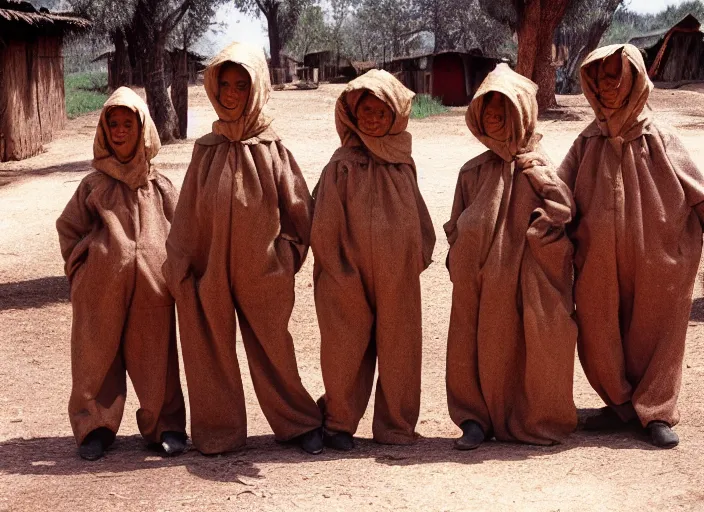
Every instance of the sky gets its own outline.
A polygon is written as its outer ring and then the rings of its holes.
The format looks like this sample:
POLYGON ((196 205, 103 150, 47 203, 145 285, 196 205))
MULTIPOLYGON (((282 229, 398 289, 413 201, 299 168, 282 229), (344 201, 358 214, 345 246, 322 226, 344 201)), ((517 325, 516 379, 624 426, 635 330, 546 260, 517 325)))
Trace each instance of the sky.
MULTIPOLYGON (((247 42, 264 48, 267 53, 269 46, 265 28, 265 21, 263 17, 258 19, 253 16, 245 15, 236 10, 231 4, 227 4, 218 10, 216 21, 222 24, 221 32, 209 34, 198 46, 196 50, 208 56, 213 56, 230 43, 236 41, 247 42)), ((629 9, 638 13, 653 14, 665 9, 668 5, 679 4, 685 0, 627 0, 629 9)))

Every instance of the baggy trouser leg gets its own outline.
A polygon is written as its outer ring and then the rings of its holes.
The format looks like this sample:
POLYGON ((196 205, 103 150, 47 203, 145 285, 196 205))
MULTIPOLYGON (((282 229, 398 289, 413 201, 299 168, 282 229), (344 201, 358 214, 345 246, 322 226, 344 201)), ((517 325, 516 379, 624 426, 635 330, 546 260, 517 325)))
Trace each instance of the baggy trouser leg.
POLYGON ((126 395, 126 374, 123 361, 121 341, 124 323, 124 311, 113 308, 93 308, 85 301, 77 301, 74 297, 71 348, 72 376, 72 388, 68 411, 76 443, 80 445, 89 433, 98 428, 105 428, 113 433, 113 438, 105 441, 110 445, 119 428, 123 413, 126 395))
POLYGON ((161 441, 161 434, 166 431, 185 432, 185 406, 180 384, 174 305, 148 308, 133 307, 129 312, 124 337, 123 349, 126 368, 131 379, 141 406, 137 413, 137 421, 141 434, 148 443, 157 443, 161 441))
POLYGON ((188 387, 191 418, 191 436, 193 444, 200 452, 207 454, 222 453, 240 448, 246 444, 247 426, 245 402, 236 350, 236 314, 227 280, 217 276, 210 279, 203 278, 197 287, 194 277, 190 277, 181 284, 182 290, 177 299, 178 317, 183 358, 188 387))
POLYGON ((240 326, 254 388, 261 408, 278 441, 286 441, 320 427, 322 423, 322 415, 315 402, 302 384, 298 370, 293 341, 287 327, 291 310, 285 307, 277 308, 275 302, 268 302, 267 306, 280 316, 264 322, 256 313, 251 321, 243 311, 239 313, 240 326))
POLYGON ((333 276, 323 270, 316 273, 315 288, 315 303, 321 335, 321 366, 325 389, 325 425, 328 430, 354 434, 365 411, 372 392, 376 362, 376 345, 373 334, 374 317, 366 296, 361 277, 354 273, 333 276))
POLYGON ((477 422, 486 434, 492 430, 491 418, 483 395, 479 376, 478 335, 479 292, 475 283, 463 283, 454 283, 451 315, 448 336, 446 367, 446 389, 449 413, 452 420, 458 427, 470 420, 477 422))
POLYGON ((400 277, 389 282, 376 281, 377 309, 375 332, 376 336, 379 373, 376 390, 373 429, 374 440, 388 444, 410 444, 416 441, 415 427, 419 416, 421 387, 422 339, 422 318, 420 285, 419 276, 400 277))

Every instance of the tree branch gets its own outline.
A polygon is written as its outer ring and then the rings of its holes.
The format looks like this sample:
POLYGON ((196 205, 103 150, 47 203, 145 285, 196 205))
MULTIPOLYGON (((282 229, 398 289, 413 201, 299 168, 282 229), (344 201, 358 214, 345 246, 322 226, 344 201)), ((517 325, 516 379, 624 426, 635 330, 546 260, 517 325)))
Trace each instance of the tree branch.
POLYGON ((162 24, 162 28, 161 30, 162 34, 167 35, 172 32, 181 20, 185 15, 191 6, 192 0, 184 0, 180 7, 167 16, 167 17, 162 24))

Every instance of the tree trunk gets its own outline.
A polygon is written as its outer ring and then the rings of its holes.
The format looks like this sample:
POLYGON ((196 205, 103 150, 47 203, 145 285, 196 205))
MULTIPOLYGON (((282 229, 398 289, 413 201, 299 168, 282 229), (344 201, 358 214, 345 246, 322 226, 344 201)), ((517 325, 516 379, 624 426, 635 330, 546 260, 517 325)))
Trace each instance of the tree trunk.
POLYGON ((543 37, 540 42, 536 54, 536 58, 533 73, 533 80, 539 87, 537 98, 540 114, 549 109, 557 107, 556 94, 556 69, 552 61, 552 38, 543 37))
POLYGON ((121 86, 126 86, 131 85, 131 68, 129 60, 127 44, 123 31, 119 29, 112 33, 112 38, 115 48, 114 57, 112 61, 113 65, 111 69, 111 79, 110 88, 115 89, 121 86))
POLYGON ((167 144, 179 137, 175 111, 168 94, 164 73, 165 40, 159 38, 150 46, 145 63, 146 73, 145 88, 147 103, 162 143, 167 144))
POLYGON ((171 89, 171 97, 178 120, 178 126, 179 138, 183 139, 187 139, 188 115, 188 86, 189 82, 188 65, 188 53, 186 49, 182 50, 174 49, 172 60, 172 69, 173 75, 171 89))
POLYGON ((271 64, 271 68, 280 68, 281 66, 280 58, 281 48, 281 43, 278 22, 278 10, 279 4, 275 3, 271 10, 266 15, 268 30, 268 34, 270 46, 271 64))
POLYGON ((554 39, 554 33, 566 11, 569 0, 528 0, 524 5, 518 15, 519 20, 517 29, 518 43, 518 55, 516 71, 537 83, 540 88, 537 99, 540 113, 557 106, 555 95, 555 69, 552 62, 552 43, 554 39))

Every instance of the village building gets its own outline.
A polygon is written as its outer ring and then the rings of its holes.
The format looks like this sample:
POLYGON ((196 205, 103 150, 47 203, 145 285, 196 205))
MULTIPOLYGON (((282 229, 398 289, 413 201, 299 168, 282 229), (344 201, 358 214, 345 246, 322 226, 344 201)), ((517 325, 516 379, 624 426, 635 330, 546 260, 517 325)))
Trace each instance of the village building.
POLYGON ((88 29, 91 24, 87 19, 64 13, 52 13, 45 9, 36 10, 29 2, 18 0, 0 0, 0 161, 21 160, 38 154, 42 149, 42 145, 52 140, 53 135, 65 126, 66 119, 62 47, 64 36, 68 33, 88 29))
MULTIPOLYGON (((121 86, 130 86, 143 87, 145 83, 145 73, 142 67, 142 63, 136 59, 135 65, 130 67, 126 83, 120 83, 118 64, 115 58, 115 51, 111 50, 103 53, 96 57, 92 62, 97 62, 106 61, 108 76, 108 87, 112 90, 116 89, 121 86)), ((199 75, 205 68, 206 57, 200 55, 192 51, 187 51, 187 62, 188 82, 193 85, 197 83, 199 75)), ((173 78, 174 70, 178 68, 176 64, 177 59, 183 58, 183 50, 178 48, 173 48, 167 51, 167 57, 164 61, 164 77, 169 87, 173 78)))
POLYGON ((653 81, 664 82, 697 81, 704 80, 704 33, 702 33, 701 22, 690 14, 671 28, 653 32, 632 38, 629 42, 639 48, 644 55, 649 76, 653 81))
POLYGON ((395 75, 405 86, 418 94, 427 94, 440 99, 445 106, 467 106, 485 78, 496 66, 501 60, 483 56, 478 50, 469 52, 449 51, 406 57, 396 58, 386 63, 384 68, 395 75))

